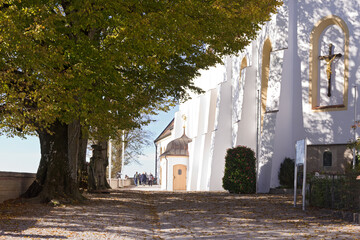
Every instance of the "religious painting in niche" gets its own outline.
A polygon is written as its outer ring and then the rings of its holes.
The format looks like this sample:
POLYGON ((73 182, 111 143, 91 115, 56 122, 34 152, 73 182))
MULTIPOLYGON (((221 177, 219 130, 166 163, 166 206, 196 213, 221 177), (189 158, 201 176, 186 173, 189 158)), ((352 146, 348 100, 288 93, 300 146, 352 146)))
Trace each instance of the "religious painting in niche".
POLYGON ((344 104, 344 76, 345 72, 344 57, 344 51, 345 47, 344 34, 342 30, 339 26, 335 25, 329 25, 322 33, 319 39, 319 54, 318 58, 319 64, 318 86, 317 87, 318 91, 317 106, 323 107, 324 106, 340 106, 344 104))
POLYGON ((325 151, 323 154, 323 166, 326 167, 331 167, 332 165, 332 153, 329 151, 325 151))

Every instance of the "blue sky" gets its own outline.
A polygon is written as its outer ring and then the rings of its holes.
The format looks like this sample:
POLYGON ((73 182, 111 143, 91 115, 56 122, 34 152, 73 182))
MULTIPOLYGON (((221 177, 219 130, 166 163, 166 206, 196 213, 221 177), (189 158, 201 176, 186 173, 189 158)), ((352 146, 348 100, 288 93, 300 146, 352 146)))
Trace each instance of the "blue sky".
MULTIPOLYGON (((12 138, 8 138, 4 136, 0 136, 0 171, 19 172, 25 172, 36 173, 40 159, 40 146, 38 137, 29 137, 25 140, 17 137, 12 138)), ((144 156, 139 157, 139 161, 141 165, 135 163, 124 167, 124 175, 133 176, 136 171, 141 172, 148 172, 154 173, 155 165, 155 148, 154 144, 152 144, 144 149, 144 156)), ((162 112, 152 118, 156 120, 144 128, 152 133, 152 141, 159 135, 172 119, 176 111, 178 111, 178 107, 176 107, 167 112, 162 112)))

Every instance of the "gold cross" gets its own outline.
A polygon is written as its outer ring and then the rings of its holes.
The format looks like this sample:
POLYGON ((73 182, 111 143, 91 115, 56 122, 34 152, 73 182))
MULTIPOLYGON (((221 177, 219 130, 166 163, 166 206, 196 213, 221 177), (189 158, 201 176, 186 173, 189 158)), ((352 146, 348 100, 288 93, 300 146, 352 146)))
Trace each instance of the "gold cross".
POLYGON ((184 132, 185 130, 185 123, 187 119, 186 115, 184 114, 183 113, 182 118, 184 122, 183 124, 184 132))
POLYGON ((333 49, 333 44, 330 43, 329 46, 329 54, 324 56, 319 56, 318 59, 321 60, 325 60, 327 65, 326 71, 328 80, 328 97, 332 96, 331 95, 331 81, 332 69, 332 65, 331 65, 333 61, 337 58, 343 57, 341 53, 335 54, 334 55, 332 51, 333 49))

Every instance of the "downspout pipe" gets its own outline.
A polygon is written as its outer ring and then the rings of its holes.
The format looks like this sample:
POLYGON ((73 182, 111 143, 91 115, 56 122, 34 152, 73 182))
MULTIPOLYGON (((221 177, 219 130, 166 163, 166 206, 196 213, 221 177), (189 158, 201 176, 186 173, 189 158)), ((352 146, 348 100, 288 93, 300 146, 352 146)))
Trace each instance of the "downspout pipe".
POLYGON ((158 159, 157 154, 157 145, 154 141, 155 149, 155 177, 157 180, 157 163, 158 159))
POLYGON ((168 191, 168 171, 169 169, 168 164, 168 160, 166 155, 165 154, 166 164, 166 191, 168 191))

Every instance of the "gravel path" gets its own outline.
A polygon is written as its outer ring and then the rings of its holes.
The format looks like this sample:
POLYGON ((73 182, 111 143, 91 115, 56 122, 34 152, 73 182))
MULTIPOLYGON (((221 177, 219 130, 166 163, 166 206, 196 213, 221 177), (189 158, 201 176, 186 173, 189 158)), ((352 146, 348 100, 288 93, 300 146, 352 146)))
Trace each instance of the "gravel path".
POLYGON ((299 208, 293 208, 291 196, 275 195, 232 195, 225 193, 211 193, 207 192, 179 193, 119 190, 110 194, 97 194, 87 195, 88 201, 82 204, 53 207, 48 205, 24 203, 6 203, 0 204, 0 239, 308 239, 360 239, 360 226, 332 218, 324 213, 316 210, 308 210, 304 212, 299 208))

